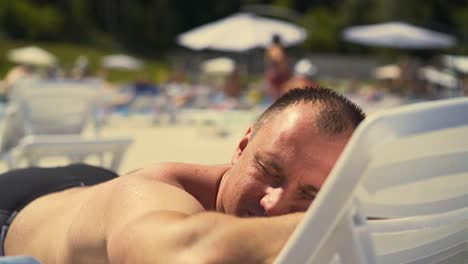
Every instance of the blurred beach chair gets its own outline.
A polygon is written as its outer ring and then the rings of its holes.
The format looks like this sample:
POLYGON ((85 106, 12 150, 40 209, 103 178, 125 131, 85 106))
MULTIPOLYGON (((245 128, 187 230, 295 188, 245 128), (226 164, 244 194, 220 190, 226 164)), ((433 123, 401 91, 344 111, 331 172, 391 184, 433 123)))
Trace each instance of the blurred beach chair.
POLYGON ((27 136, 22 139, 18 145, 8 152, 8 160, 10 168, 14 168, 19 167, 22 159, 27 161, 28 166, 37 166, 41 159, 49 157, 66 157, 72 163, 76 163, 85 162, 87 158, 94 155, 99 161, 99 165, 114 171, 117 171, 127 148, 131 145, 132 141, 130 138, 100 138, 96 139, 90 138, 79 138, 71 136, 48 135, 44 136, 27 136), (106 159, 103 155, 111 155, 106 159))
POLYGON ((17 87, 3 119, 1 151, 10 168, 15 168, 19 166, 21 160, 26 160, 29 166, 37 165, 40 159, 51 156, 60 156, 69 158, 71 162, 81 162, 91 155, 97 155, 100 165, 116 170, 125 151, 132 142, 130 138, 102 138, 99 134, 100 127, 95 114, 97 98, 99 93, 98 89, 86 83, 52 82, 38 82, 29 86, 17 87), (83 130, 90 121, 93 123, 93 135, 87 138, 83 137, 83 130), (109 163, 105 164, 107 152, 111 155, 109 163))
POLYGON ((468 154, 468 98, 455 99, 415 104, 374 114, 359 126, 303 220, 285 246, 275 262, 279 264, 292 263, 348 263, 357 264, 376 263, 381 264, 414 263, 466 263, 468 256, 468 154))
POLYGON ((92 121, 94 132, 98 136, 100 127, 95 114, 99 105, 99 88, 98 83, 92 82, 62 81, 38 81, 36 82, 28 82, 15 88, 10 97, 10 104, 17 107, 23 121, 26 134, 80 134, 85 126, 87 121, 92 121))

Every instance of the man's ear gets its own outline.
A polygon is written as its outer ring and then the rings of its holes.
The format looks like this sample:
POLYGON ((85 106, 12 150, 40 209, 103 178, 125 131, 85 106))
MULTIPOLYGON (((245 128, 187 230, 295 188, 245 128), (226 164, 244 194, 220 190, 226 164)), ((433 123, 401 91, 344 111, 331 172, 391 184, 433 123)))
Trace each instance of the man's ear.
POLYGON ((233 156, 231 160, 231 164, 234 164, 239 158, 248 144, 251 138, 252 127, 249 127, 242 139, 240 141, 233 156))

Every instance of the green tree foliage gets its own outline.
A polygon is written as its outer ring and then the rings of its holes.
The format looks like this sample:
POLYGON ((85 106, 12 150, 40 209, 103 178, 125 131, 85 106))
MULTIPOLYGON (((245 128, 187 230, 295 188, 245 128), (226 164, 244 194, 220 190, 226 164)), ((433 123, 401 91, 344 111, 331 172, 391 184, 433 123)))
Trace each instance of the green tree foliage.
MULTIPOLYGON (((26 40, 50 40, 80 42, 95 44, 104 40, 116 47, 124 47, 136 50, 163 52, 174 46, 176 35, 192 28, 215 20, 239 11, 243 5, 260 4, 270 4, 284 8, 290 8, 304 16, 298 22, 308 30, 309 36, 303 46, 308 49, 319 51, 347 51, 354 50, 341 42, 341 32, 346 26, 391 21, 404 21, 455 35, 460 41, 459 50, 466 50, 468 18, 468 9, 466 0, 427 0, 423 1, 393 0, 245 0, 238 1, 222 0, 202 0, 196 1, 174 0, 9 0, 0 0, 0 32, 3 37, 26 40)), ((233 32, 241 37, 242 32, 233 32)))
POLYGON ((65 2, 65 6, 63 7, 63 11, 67 14, 67 18, 64 25, 68 30, 65 30, 64 35, 66 39, 72 40, 80 42, 87 42, 92 33, 96 31, 91 20, 89 15, 90 11, 89 2, 81 0, 70 0, 65 2))
POLYGON ((294 1, 292 0, 275 0, 273 3, 273 5, 280 7, 286 8, 290 8, 293 7, 294 1))
POLYGON ((308 31, 308 36, 306 40, 303 45, 306 49, 313 50, 328 51, 328 52, 337 50, 339 46, 338 36, 339 36, 342 27, 342 23, 339 17, 331 10, 327 8, 315 8, 311 9, 306 13, 301 21, 302 26, 308 31))
MULTIPOLYGON (((337 9, 335 16, 341 18, 342 23, 347 26, 365 24, 376 22, 377 18, 376 17, 376 8, 379 3, 390 3, 385 1, 361 0, 345 0, 337 9)), ((385 15, 384 11, 381 16, 385 15)))
MULTIPOLYGON (((464 29, 466 30, 460 30, 459 33, 459 42, 463 43, 467 43, 468 39, 468 32, 466 29, 468 29, 468 6, 466 7, 460 8, 456 10, 455 10, 453 18, 454 18, 454 23, 458 29, 464 29)), ((459 49, 466 54, 468 51, 468 46, 465 45, 459 49)))
POLYGON ((3 9, 2 14, 2 24, 4 24, 4 30, 8 35, 16 38, 37 40, 46 39, 60 39, 63 27, 64 18, 57 8, 51 5, 38 5, 26 0, 16 0, 14 1, 8 1, 2 4, 3 9))

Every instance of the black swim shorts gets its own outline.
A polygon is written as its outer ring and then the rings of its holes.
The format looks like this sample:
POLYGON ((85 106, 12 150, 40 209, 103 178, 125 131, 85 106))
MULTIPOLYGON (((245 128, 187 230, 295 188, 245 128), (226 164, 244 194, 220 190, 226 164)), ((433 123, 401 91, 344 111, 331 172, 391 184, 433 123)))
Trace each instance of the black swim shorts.
POLYGON ((4 255, 3 246, 8 228, 16 214, 29 203, 40 196, 78 186, 89 186, 111 180, 119 176, 115 173, 104 168, 81 164, 74 164, 62 167, 46 168, 35 167, 15 170, 0 174, 0 257, 4 255))

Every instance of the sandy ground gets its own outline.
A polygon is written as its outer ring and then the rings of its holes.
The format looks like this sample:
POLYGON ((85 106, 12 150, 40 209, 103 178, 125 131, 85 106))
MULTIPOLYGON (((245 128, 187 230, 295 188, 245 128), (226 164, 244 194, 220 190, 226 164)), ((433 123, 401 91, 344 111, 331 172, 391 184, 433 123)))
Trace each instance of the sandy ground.
POLYGON ((126 120, 111 120, 102 131, 103 136, 108 137, 130 137, 134 140, 126 154, 119 169, 121 174, 152 163, 170 161, 209 164, 229 162, 237 143, 242 137, 250 123, 246 120, 239 121, 234 123, 227 123, 223 120, 218 120, 208 119, 192 123, 182 122, 174 124, 163 122, 154 124, 150 118, 144 116, 126 120))

